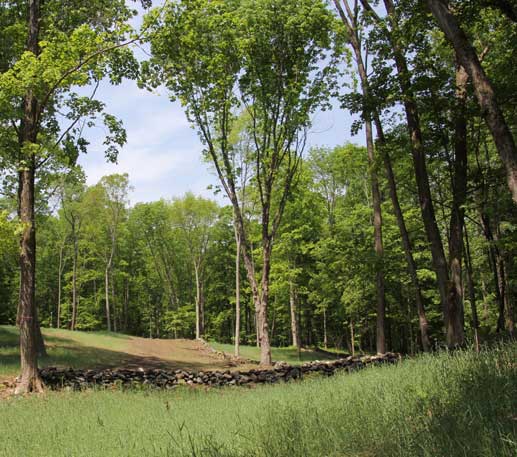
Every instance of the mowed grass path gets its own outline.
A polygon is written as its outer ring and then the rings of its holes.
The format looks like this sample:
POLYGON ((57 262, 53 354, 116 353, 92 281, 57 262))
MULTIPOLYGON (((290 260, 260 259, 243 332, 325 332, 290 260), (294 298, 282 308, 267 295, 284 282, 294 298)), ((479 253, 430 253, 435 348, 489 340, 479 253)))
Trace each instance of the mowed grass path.
POLYGON ((235 388, 205 390, 184 388, 174 391, 90 391, 82 393, 54 393, 26 398, 15 398, 0 402, 0 421, 3 429, 0 456, 32 456, 75 457, 92 456, 115 457, 149 456, 268 457, 300 456, 355 457, 515 457, 517 450, 517 345, 513 344, 477 354, 470 352, 422 356, 393 366, 371 368, 349 375, 339 375, 253 389, 235 388))

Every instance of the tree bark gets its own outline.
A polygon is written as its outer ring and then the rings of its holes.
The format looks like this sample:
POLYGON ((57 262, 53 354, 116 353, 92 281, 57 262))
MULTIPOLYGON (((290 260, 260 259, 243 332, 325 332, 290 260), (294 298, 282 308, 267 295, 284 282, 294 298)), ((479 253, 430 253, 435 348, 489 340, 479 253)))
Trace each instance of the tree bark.
POLYGON ((467 227, 468 226, 464 225, 464 241, 465 261, 467 272, 467 285, 471 310, 472 318, 472 322, 474 341, 476 352, 480 352, 479 327, 479 320, 477 310, 475 290, 473 276, 473 272, 471 256, 470 251, 470 246, 467 227))
POLYGON ((417 267, 413 254, 413 249, 399 200, 396 181, 390 157, 388 152, 385 147, 385 138, 381 123, 378 115, 374 112, 374 117, 376 126, 379 148, 381 154, 384 162, 391 200, 401 237, 407 264, 413 286, 415 293, 415 300, 419 321, 419 325, 422 348, 424 352, 428 352, 431 347, 429 336, 429 325, 425 310, 421 289, 420 282, 418 278, 417 267))
POLYGON ((61 325, 61 305, 62 283, 62 278, 64 267, 63 257, 64 247, 64 243, 60 246, 59 255, 58 280, 58 287, 57 310, 57 316, 56 327, 59 329, 61 325))
POLYGON ((111 315, 110 310, 109 289, 109 273, 110 263, 108 263, 105 270, 105 309, 106 315, 107 331, 111 333, 111 315))
POLYGON ((73 233, 73 250, 72 283, 72 316, 70 328, 73 331, 75 331, 77 322, 77 272, 78 250, 78 244, 77 235, 75 231, 75 221, 72 227, 73 233))
POLYGON ((203 324, 202 319, 203 321, 202 298, 201 284, 200 273, 200 266, 198 261, 194 259, 194 266, 196 286, 196 299, 195 303, 196 319, 196 339, 201 339, 203 335, 203 324))
POLYGON ((325 349, 328 349, 328 342, 327 327, 327 323, 326 308, 327 307, 323 308, 323 344, 325 349))
MULTIPOLYGON (((34 147, 37 141, 38 125, 38 101, 30 89, 25 95, 23 105, 23 117, 20 130, 20 145, 22 162, 19 174, 19 214, 23 229, 20 242, 20 279, 19 310, 21 371, 15 391, 16 394, 43 390, 43 384, 38 371, 38 340, 37 335, 39 328, 37 321, 37 315, 35 299, 36 243, 35 218, 35 152, 34 147)), ((27 50, 35 55, 39 53, 38 41, 39 37, 40 0, 29 0, 29 14, 27 50)))
MULTIPOLYGON (((427 238, 430 245, 434 269, 436 274, 441 303, 444 316, 444 323, 446 327, 448 304, 448 283, 449 279, 448 266, 444 251, 441 235, 436 220, 434 207, 429 182, 429 177, 427 169, 425 151, 418 110, 413 91, 406 59, 403 51, 391 30, 388 34, 388 38, 393 49, 393 56, 397 70, 397 77, 401 91, 404 109, 406 116, 418 194, 421 212, 427 238)), ((394 31, 397 26, 397 16, 393 0, 384 0, 384 3, 394 31)), ((367 0, 360 0, 365 7, 376 19, 380 20, 367 0)))
POLYGON ((508 309, 510 305, 506 284, 506 271, 504 258, 496 243, 496 237, 493 232, 491 226, 490 219, 484 208, 480 208, 480 220, 484 235, 488 243, 488 255, 494 279, 494 288, 497 302, 499 307, 498 314, 498 318, 496 332, 500 333, 504 331, 506 327, 511 336, 513 333, 513 319, 506 321, 505 316, 510 316, 508 309))
POLYGON ((450 11, 446 2, 442 0, 427 0, 428 5, 439 26, 453 46, 460 64, 466 70, 473 84, 474 92, 483 115, 491 133, 500 157, 506 169, 508 185, 514 202, 517 203, 517 151, 514 139, 500 108, 491 82, 484 72, 475 50, 455 17, 450 11))
POLYGON ((452 186, 453 196, 451 215, 450 219, 449 258, 450 278, 448 296, 448 319, 446 323, 447 340, 449 347, 462 346, 464 342, 463 290, 462 281, 462 272, 464 211, 467 195, 467 132, 466 103, 468 74, 459 64, 456 71, 456 96, 455 119, 455 146, 454 173, 452 186))
POLYGON ((241 243, 240 236, 237 229, 236 224, 234 224, 234 231, 236 243, 235 267, 236 271, 235 278, 235 315, 234 352, 235 356, 238 357, 240 356, 240 316, 241 312, 240 307, 240 267, 241 247, 241 243))
POLYGON ((352 319, 350 322, 350 329, 351 347, 351 355, 354 356, 355 356, 355 340, 354 323, 352 319))
POLYGON ((295 286, 291 280, 289 284, 290 311, 291 325, 292 345, 300 350, 301 346, 299 328, 297 309, 296 300, 296 293, 295 286))
POLYGON ((261 285, 260 298, 259 302, 258 315, 259 332, 261 360, 261 365, 272 365, 271 349, 269 335, 269 329, 267 315, 269 300, 269 283, 271 263, 272 240, 267 236, 263 238, 263 259, 261 285))
POLYGON ((383 261, 384 253, 382 234, 382 220, 381 199, 375 161, 375 155, 372 128, 372 112, 365 108, 368 104, 369 92, 368 78, 362 55, 361 43, 357 31, 357 25, 355 21, 356 16, 349 7, 348 0, 343 1, 348 17, 345 14, 338 0, 334 0, 335 5, 348 32, 348 39, 354 51, 357 67, 361 82, 363 97, 363 116, 365 125, 365 129, 372 197, 373 211, 374 240, 375 260, 376 288, 377 302, 376 347, 378 353, 386 353, 385 322, 385 287, 383 261))

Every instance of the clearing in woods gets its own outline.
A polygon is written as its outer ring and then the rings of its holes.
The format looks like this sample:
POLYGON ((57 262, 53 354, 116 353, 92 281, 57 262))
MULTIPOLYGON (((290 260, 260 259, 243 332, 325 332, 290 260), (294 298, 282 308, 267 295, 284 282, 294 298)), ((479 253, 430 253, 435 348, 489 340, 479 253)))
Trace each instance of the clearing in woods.
MULTIPOLYGON (((50 366, 80 368, 154 368, 181 369, 197 371, 234 369, 244 370, 256 367, 255 364, 236 364, 231 356, 222 357, 222 352, 231 353, 234 346, 214 343, 214 348, 221 352, 215 352, 201 341, 184 339, 148 339, 116 333, 100 332, 87 332, 52 329, 42 329, 46 345, 48 356, 40 358, 40 367, 50 366)), ((13 326, 0 326, 0 380, 11 378, 19 373, 19 341, 17 328, 13 326)), ((273 360, 281 360, 293 363, 309 360, 331 358, 335 357, 318 351, 302 350, 300 361, 295 348, 273 348, 273 360)), ((247 359, 259 360, 259 351, 256 347, 242 346, 242 353, 247 359)))
MULTIPOLYGON (((200 341, 183 339, 171 340, 147 339, 117 333, 99 332, 86 332, 51 329, 43 329, 48 356, 40 358, 40 367, 51 366, 81 368, 165 368, 170 369, 207 370, 230 369, 236 367, 230 358, 225 358, 213 352, 200 341)), ((12 326, 0 326, 0 378, 9 378, 19 373, 19 341, 17 328, 12 326)), ((247 365, 239 365, 240 370, 247 365)))

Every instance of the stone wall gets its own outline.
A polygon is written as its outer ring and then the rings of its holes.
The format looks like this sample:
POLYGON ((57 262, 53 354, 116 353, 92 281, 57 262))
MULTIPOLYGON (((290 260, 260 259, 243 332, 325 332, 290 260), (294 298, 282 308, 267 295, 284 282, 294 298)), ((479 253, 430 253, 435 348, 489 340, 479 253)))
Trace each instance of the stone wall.
POLYGON ((180 385, 193 385, 213 387, 244 385, 269 384, 303 378, 306 374, 315 373, 330 376, 339 371, 351 371, 374 365, 398 362, 400 358, 398 354, 389 353, 381 356, 348 357, 330 361, 318 361, 308 362, 298 366, 293 366, 283 362, 278 362, 270 369, 259 368, 246 371, 211 371, 199 372, 180 370, 146 369, 89 370, 46 368, 40 370, 41 375, 47 387, 56 390, 65 388, 77 390, 95 387, 110 387, 114 386, 129 387, 145 386, 170 389, 180 385))

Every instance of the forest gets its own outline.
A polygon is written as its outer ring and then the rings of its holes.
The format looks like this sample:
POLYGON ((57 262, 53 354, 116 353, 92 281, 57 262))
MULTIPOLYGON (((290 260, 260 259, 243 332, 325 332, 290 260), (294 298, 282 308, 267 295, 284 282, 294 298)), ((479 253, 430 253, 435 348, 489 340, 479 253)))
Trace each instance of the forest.
POLYGON ((40 328, 117 332, 149 338, 194 338, 233 344, 238 356, 240 344, 259 346, 261 364, 272 365, 271 347, 318 347, 352 354, 398 352, 404 354, 480 346, 515 337, 517 285, 517 151, 513 134, 517 126, 517 8, 512 1, 382 0, 187 0, 162 2, 19 0, 0 1, 0 323, 19 326, 21 366, 18 391, 41 390, 37 359, 46 350, 40 328), (164 88, 172 101, 179 101, 203 145, 204 164, 219 180, 210 199, 188 191, 171 199, 130 203, 131 177, 123 173, 107 175, 91 186, 77 159, 89 151, 88 129, 103 128, 106 161, 116 162, 129 133, 95 92, 102 80, 117 86, 123 79, 135 79, 143 92, 164 88), (339 106, 353 118, 352 132, 358 140, 333 147, 305 145, 315 113, 339 106), (145 14, 140 26, 134 27, 137 10, 145 14), (146 49, 144 60, 134 54, 138 46, 146 49))

